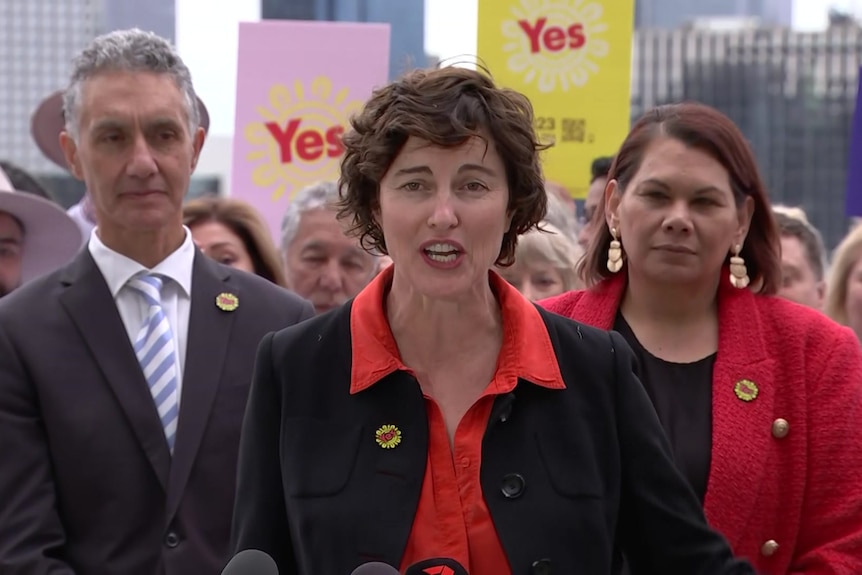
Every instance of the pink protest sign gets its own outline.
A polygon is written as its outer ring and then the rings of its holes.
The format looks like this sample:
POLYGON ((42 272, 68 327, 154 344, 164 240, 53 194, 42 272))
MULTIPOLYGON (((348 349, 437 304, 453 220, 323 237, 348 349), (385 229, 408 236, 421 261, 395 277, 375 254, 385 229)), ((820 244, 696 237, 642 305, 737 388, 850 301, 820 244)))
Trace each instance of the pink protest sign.
POLYGON ((230 196, 249 202, 258 209, 278 243, 282 217, 293 195, 304 186, 314 182, 337 179, 339 161, 343 151, 341 137, 348 128, 350 116, 359 110, 375 88, 387 83, 390 29, 388 24, 368 24, 296 21, 265 21, 240 24, 239 37, 236 111, 230 196))

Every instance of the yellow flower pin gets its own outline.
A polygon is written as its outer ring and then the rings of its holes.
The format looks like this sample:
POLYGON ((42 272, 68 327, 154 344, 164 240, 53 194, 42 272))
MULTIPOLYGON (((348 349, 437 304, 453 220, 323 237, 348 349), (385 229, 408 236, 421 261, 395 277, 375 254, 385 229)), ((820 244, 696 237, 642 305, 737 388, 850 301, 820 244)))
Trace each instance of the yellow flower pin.
POLYGON ((220 294, 216 297, 216 306, 221 310, 230 312, 235 310, 238 308, 239 302, 238 297, 234 294, 225 292, 220 294))
POLYGON ((388 424, 380 427, 376 432, 376 441, 383 449, 392 449, 401 443, 402 431, 394 425, 388 424))
POLYGON ((747 379, 742 379, 735 384, 734 392, 739 399, 746 402, 751 402, 759 395, 759 389, 755 382, 747 379))

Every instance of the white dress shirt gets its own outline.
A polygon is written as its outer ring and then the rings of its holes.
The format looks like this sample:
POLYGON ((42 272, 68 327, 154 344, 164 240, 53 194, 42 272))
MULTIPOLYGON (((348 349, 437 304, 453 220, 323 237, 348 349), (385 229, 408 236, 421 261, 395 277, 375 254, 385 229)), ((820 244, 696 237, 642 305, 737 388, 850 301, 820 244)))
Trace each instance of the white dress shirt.
POLYGON ((115 302, 131 343, 133 345, 147 315, 148 307, 142 296, 127 285, 133 277, 144 274, 159 274, 164 280, 161 296, 162 306, 169 322, 176 347, 177 389, 178 402, 181 397, 182 381, 186 354, 191 303, 190 298, 195 250, 190 230, 184 226, 185 240, 180 247, 152 269, 148 269, 139 263, 107 247, 100 239, 96 229, 91 232, 88 248, 107 284, 115 302))

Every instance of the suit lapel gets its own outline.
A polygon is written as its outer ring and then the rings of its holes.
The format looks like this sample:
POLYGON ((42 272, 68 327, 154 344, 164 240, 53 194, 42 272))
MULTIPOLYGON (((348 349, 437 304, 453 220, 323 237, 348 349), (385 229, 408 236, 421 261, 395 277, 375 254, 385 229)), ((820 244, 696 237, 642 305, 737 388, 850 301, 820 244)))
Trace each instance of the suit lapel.
MULTIPOLYGON (((713 408, 712 459, 705 502, 706 515, 713 526, 725 534, 742 533, 756 502, 766 468, 775 393, 773 360, 768 356, 761 335, 762 329, 754 295, 750 290, 739 290, 722 280, 719 295, 719 344, 713 376, 713 408)), ((739 540, 730 540, 731 545, 737 545, 739 540)))
POLYGON ((190 311, 180 413, 167 499, 167 517, 172 517, 178 506, 197 454, 220 382, 223 364, 235 316, 243 311, 241 306, 234 312, 223 311, 216 304, 216 298, 223 292, 230 293, 241 300, 241 295, 236 287, 229 284, 229 271, 213 263, 200 253, 196 252, 193 267, 190 311))
POLYGON ((363 496, 370 505, 374 527, 359 529, 356 534, 358 561, 383 561, 392 565, 400 565, 418 506, 427 460, 429 439, 425 402, 418 383, 405 371, 396 371, 351 398, 360 405, 368 423, 360 450, 361 467, 367 474, 367 488, 363 487, 363 496), (385 449, 378 445, 375 438, 376 430, 387 424, 396 426, 401 432, 401 441, 395 448, 385 449))
POLYGON ((85 248, 69 267, 61 281, 68 286, 58 299, 78 328, 81 336, 114 394, 163 487, 167 488, 168 479, 171 465, 171 457, 162 427, 148 385, 127 334, 115 302, 105 281, 89 252, 85 248))

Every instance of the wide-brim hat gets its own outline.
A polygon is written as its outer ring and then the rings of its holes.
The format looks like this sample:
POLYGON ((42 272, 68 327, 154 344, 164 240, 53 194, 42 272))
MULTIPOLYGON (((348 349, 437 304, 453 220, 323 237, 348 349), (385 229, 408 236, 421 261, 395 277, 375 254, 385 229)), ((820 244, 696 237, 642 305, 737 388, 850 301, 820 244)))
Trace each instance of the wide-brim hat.
MULTIPOLYGON (((65 120, 63 110, 63 90, 58 90, 43 100, 36 109, 31 118, 31 134, 40 151, 52 162, 65 170, 69 170, 59 139, 59 135, 65 128, 65 120)), ((197 97, 197 102, 200 118, 200 125, 207 133, 210 123, 210 118, 206 107, 201 99, 197 97)))
POLYGON ((22 283, 55 270, 69 262, 81 248, 83 241, 82 233, 76 222, 58 205, 50 201, 34 195, 14 190, 5 173, 0 168, 0 212, 9 213, 19 221, 24 228, 24 240, 21 275, 22 283))

